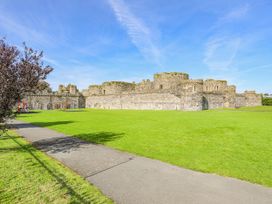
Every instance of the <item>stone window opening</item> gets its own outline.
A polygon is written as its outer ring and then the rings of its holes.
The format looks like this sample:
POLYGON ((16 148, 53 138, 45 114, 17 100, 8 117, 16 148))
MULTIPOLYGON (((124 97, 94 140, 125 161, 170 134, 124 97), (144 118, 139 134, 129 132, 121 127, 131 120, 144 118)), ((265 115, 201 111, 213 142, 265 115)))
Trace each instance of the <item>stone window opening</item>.
POLYGON ((160 89, 163 89, 163 85, 160 85, 160 89))
POLYGON ((219 89, 219 87, 217 85, 216 88, 217 92, 219 89))
POLYGON ((105 95, 106 94, 106 90, 103 90, 103 94, 105 95))

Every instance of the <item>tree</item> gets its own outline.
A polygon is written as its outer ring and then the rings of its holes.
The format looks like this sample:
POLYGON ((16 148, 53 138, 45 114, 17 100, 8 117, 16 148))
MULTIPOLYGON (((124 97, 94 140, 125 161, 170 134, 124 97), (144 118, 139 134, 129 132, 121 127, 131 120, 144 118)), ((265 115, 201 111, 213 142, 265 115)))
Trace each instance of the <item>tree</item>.
POLYGON ((44 53, 32 50, 34 49, 27 47, 24 42, 24 50, 20 52, 17 47, 8 45, 4 39, 0 39, 0 125, 5 123, 8 118, 10 118, 16 114, 13 109, 18 101, 19 101, 24 97, 26 93, 33 92, 42 87, 42 81, 46 79, 46 76, 54 69, 49 66, 44 66, 42 59, 44 53))

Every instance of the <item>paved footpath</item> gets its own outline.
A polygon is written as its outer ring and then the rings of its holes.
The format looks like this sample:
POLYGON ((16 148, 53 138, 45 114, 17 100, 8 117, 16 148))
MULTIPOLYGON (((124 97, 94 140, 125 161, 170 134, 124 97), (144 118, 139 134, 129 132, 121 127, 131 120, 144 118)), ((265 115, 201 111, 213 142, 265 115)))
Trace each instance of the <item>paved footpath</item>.
POLYGON ((20 121, 12 121, 13 125, 17 128, 17 132, 24 137, 35 146, 63 163, 99 188, 106 195, 111 198, 116 202, 122 204, 178 204, 182 203, 187 204, 222 204, 226 203, 231 204, 272 204, 272 188, 268 188, 258 185, 232 178, 221 177, 213 174, 209 174, 188 170, 159 161, 137 156, 111 149, 102 145, 98 145, 87 143, 75 138, 69 137, 46 128, 37 127, 20 121))

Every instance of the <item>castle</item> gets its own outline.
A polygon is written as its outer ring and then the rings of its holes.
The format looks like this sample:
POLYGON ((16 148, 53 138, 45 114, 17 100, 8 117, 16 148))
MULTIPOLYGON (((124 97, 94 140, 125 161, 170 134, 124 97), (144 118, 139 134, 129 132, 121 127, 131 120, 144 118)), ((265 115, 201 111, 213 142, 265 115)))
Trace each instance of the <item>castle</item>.
POLYGON ((236 92, 236 87, 233 85, 228 85, 226 80, 202 79, 189 79, 188 73, 172 72, 159 73, 154 75, 154 80, 144 80, 139 83, 134 83, 115 81, 105 82, 101 85, 92 85, 81 93, 79 93, 76 87, 72 85, 65 87, 61 85, 57 93, 47 93, 29 96, 27 98, 33 109, 50 109, 61 108, 68 104, 70 108, 81 108, 120 109, 155 110, 190 110, 194 111, 221 108, 235 108, 245 106, 261 106, 261 95, 254 92, 256 91, 246 91, 240 94, 236 92), (43 105, 36 101, 44 101, 43 105), (46 100, 41 100, 43 98, 46 100))
POLYGON ((69 85, 65 87, 64 85, 59 85, 58 91, 54 92, 53 92, 49 86, 47 87, 43 90, 36 93, 30 93, 22 100, 21 104, 21 108, 26 108, 37 110, 63 109, 77 108, 81 108, 85 107, 85 99, 82 94, 78 91, 77 87, 74 85, 69 84, 69 85))

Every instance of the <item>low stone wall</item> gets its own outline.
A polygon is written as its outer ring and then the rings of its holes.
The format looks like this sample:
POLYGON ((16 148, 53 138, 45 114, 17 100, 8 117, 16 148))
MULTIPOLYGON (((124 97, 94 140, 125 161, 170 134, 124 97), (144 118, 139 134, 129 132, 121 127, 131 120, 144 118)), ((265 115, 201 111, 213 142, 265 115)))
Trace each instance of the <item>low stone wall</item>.
POLYGON ((76 95, 61 95, 49 94, 47 95, 28 95, 24 100, 23 98, 23 102, 27 104, 28 108, 34 110, 48 110, 53 109, 72 108, 84 108, 85 106, 85 101, 84 97, 76 95))
POLYGON ((89 108, 113 109, 127 109, 150 110, 181 110, 181 107, 180 98, 172 94, 168 93, 151 93, 147 94, 124 94, 116 95, 94 96, 90 96, 86 98, 86 107, 89 108))
POLYGON ((255 92, 253 93, 249 93, 251 94, 245 93, 246 102, 246 106, 261 106, 262 104, 262 100, 261 95, 257 94, 255 94, 255 92))
POLYGON ((175 94, 160 92, 155 93, 133 93, 105 95, 91 95, 86 98, 86 108, 113 109, 125 109, 148 110, 180 110, 193 111, 213 109, 222 108, 233 108, 245 106, 257 106, 261 105, 261 98, 258 98, 258 96, 252 94, 250 98, 244 94, 233 94, 211 93, 200 93, 175 95, 175 94))
POLYGON ((236 103, 235 101, 235 106, 236 108, 246 106, 248 107, 253 106, 262 106, 262 99, 260 94, 250 93, 246 92, 243 94, 237 94, 235 99, 236 103))

